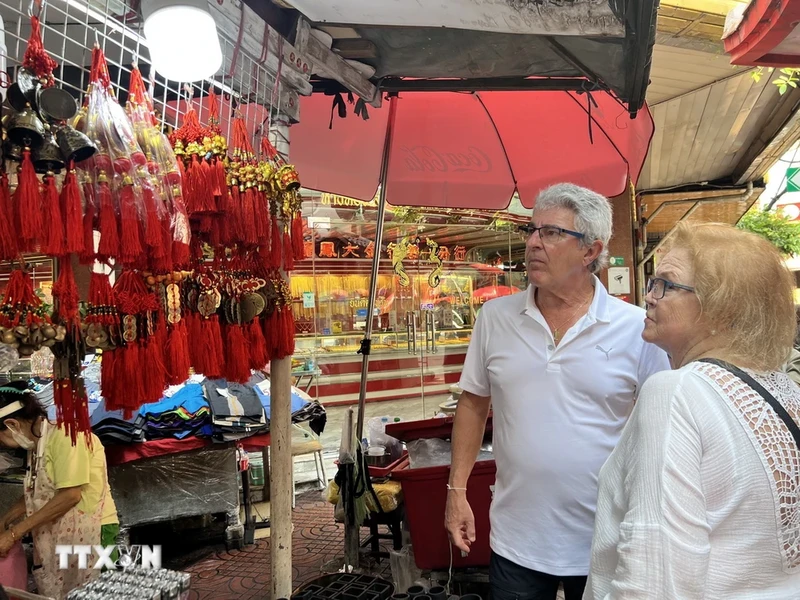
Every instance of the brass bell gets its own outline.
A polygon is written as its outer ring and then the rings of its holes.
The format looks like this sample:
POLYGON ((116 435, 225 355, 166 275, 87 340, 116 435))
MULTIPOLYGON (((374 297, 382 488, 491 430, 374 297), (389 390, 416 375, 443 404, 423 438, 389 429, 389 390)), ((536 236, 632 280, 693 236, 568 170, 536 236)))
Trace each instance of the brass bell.
POLYGON ((97 148, 93 142, 84 134, 69 126, 62 126, 56 132, 56 141, 63 157, 68 161, 79 163, 91 158, 97 152, 97 148))
POLYGON ((34 148, 41 146, 44 140, 45 132, 45 127, 42 121, 31 107, 27 106, 23 111, 13 114, 9 120, 7 131, 8 136, 12 141, 20 146, 34 148))
POLYGON ((65 167, 64 160, 61 151, 52 134, 49 134, 42 145, 33 151, 32 158, 36 172, 40 174, 44 174, 49 172, 58 173, 65 167))
POLYGON ((4 158, 12 161, 21 162, 23 157, 23 147, 13 143, 11 140, 6 140, 3 146, 3 154, 4 158))
POLYGON ((16 82, 10 86, 7 92, 7 98, 10 105, 19 112, 25 111, 26 105, 36 106, 36 102, 41 83, 37 77, 30 71, 24 68, 20 68, 17 73, 16 82))

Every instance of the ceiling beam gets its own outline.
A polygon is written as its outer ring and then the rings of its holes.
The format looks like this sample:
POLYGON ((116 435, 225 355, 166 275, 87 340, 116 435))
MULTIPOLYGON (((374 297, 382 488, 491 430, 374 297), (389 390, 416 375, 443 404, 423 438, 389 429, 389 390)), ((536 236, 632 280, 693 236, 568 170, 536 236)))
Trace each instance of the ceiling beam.
POLYGON ((287 41, 293 45, 299 13, 283 9, 278 6, 270 0, 242 0, 250 9, 260 17, 287 41))
POLYGON ((357 60, 366 59, 373 59, 377 58, 377 47, 373 42, 363 39, 334 39, 333 43, 332 50, 344 58, 357 60))
POLYGON ((297 31, 294 45, 298 52, 306 56, 314 66, 312 71, 319 75, 337 81, 372 106, 378 108, 381 104, 381 95, 376 86, 342 58, 335 53, 312 34, 309 22, 301 17, 297 23, 297 31))

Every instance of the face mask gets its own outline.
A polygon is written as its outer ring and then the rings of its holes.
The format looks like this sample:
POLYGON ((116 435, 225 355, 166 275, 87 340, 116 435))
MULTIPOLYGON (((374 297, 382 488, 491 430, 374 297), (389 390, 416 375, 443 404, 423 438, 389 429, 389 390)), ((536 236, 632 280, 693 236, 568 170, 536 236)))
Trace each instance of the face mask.
POLYGON ((8 430, 11 435, 13 440, 17 443, 19 447, 25 450, 32 450, 35 446, 35 442, 23 435, 20 431, 13 429, 9 425, 8 430))

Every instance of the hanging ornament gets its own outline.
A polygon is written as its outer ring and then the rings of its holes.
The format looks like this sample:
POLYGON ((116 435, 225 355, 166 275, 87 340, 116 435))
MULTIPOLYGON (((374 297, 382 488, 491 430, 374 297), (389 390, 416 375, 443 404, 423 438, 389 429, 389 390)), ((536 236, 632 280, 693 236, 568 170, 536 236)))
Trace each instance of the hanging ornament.
POLYGON ((16 258, 18 252, 17 243, 17 235, 13 225, 13 217, 9 187, 8 177, 4 169, 0 175, 0 260, 8 261, 16 258))
MULTIPOLYGON (((55 301, 55 310, 54 319, 67 333, 53 348, 54 356, 54 399, 58 425, 64 429, 71 438, 73 446, 77 443, 77 437, 79 433, 89 434, 91 430, 88 407, 88 399, 81 373, 81 364, 86 352, 82 338, 79 309, 79 296, 70 259, 68 257, 59 263, 60 270, 59 276, 53 287, 53 297, 55 301)), ((85 435, 86 442, 91 444, 91 435, 85 435)))

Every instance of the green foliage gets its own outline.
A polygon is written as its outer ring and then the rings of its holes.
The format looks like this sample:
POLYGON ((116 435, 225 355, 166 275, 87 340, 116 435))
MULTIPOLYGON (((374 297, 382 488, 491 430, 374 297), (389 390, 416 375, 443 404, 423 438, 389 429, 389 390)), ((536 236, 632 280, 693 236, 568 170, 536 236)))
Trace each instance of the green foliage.
POLYGON ((737 225, 738 228, 760 235, 775 245, 783 255, 795 255, 800 254, 800 224, 791 221, 778 211, 766 211, 759 208, 753 207, 744 215, 737 225))
MULTIPOLYGON (((797 88, 800 81, 800 68, 781 68, 778 77, 771 82, 778 87, 780 95, 785 94, 789 88, 797 88)), ((765 71, 764 67, 758 67, 751 72, 752 77, 757 83, 761 79, 765 71)), ((770 74, 774 72, 774 68, 766 69, 770 74)))

